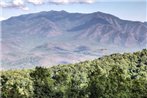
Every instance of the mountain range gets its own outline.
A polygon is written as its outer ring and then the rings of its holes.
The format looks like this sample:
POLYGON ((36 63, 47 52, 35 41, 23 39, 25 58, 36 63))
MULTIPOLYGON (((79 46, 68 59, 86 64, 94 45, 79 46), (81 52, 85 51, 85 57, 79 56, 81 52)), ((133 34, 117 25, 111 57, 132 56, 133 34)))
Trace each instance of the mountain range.
POLYGON ((117 52, 123 53, 121 52, 132 51, 147 48, 147 23, 145 22, 123 20, 113 15, 100 12, 88 13, 71 13, 64 11, 45 11, 43 12, 35 13, 12 17, 8 19, 1 22, 1 33, 2 61, 2 68, 5 69, 28 68, 31 68, 37 66, 48 66, 52 65, 61 64, 73 63, 85 60, 93 59, 101 56, 117 52))

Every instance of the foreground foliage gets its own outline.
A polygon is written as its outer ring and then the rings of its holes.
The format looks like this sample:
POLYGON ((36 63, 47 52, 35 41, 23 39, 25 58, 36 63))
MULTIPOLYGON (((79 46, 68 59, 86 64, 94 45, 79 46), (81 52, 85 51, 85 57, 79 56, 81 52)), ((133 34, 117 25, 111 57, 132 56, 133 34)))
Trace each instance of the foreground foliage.
POLYGON ((132 54, 128 53, 123 54, 113 54, 109 56, 105 56, 101 58, 91 61, 87 61, 75 64, 63 65, 56 66, 49 68, 36 67, 34 70, 23 70, 7 71, 1 72, 1 91, 2 98, 146 98, 147 96, 147 50, 145 49, 140 52, 137 52, 132 54))

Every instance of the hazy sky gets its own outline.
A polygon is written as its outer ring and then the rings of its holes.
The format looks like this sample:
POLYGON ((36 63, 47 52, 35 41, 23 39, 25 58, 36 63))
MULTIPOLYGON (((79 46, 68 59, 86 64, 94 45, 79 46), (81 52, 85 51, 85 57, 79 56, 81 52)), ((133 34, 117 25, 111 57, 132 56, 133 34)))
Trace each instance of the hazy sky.
POLYGON ((147 0, 0 0, 0 2, 1 10, 0 8, 1 13, 0 20, 8 18, 13 16, 17 16, 22 14, 33 13, 43 11, 58 10, 56 11, 63 10, 70 12, 77 12, 86 13, 90 13, 94 12, 99 11, 107 13, 112 14, 122 19, 128 20, 139 21, 147 21, 146 14, 147 16, 147 11, 146 13, 147 7, 146 8, 147 2, 147 0))

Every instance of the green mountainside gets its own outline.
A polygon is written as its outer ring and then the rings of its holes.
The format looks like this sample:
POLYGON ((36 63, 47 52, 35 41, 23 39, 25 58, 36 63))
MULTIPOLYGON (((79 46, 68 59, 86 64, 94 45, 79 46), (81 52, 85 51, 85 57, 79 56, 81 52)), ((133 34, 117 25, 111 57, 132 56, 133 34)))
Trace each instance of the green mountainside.
POLYGON ((36 67, 35 69, 19 70, 15 70, 1 71, 1 94, 2 98, 147 98, 147 51, 146 49, 142 50, 143 51, 133 53, 133 54, 129 53, 119 54, 113 54, 109 56, 105 56, 94 60, 92 61, 87 61, 74 64, 63 65, 55 66, 48 68, 36 67))

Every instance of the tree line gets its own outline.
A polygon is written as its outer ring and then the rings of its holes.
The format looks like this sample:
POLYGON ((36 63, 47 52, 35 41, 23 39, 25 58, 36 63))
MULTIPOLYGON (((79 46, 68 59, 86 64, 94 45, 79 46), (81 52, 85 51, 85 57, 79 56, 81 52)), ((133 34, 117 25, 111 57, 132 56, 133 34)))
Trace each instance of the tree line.
POLYGON ((54 66, 50 68, 41 67, 37 67, 34 69, 12 70, 5 71, 1 71, 1 97, 4 98, 146 98, 147 96, 147 50, 145 48, 141 51, 133 53, 129 53, 119 54, 119 53, 106 56, 96 59, 92 61, 86 61, 74 64, 71 64, 54 66))

